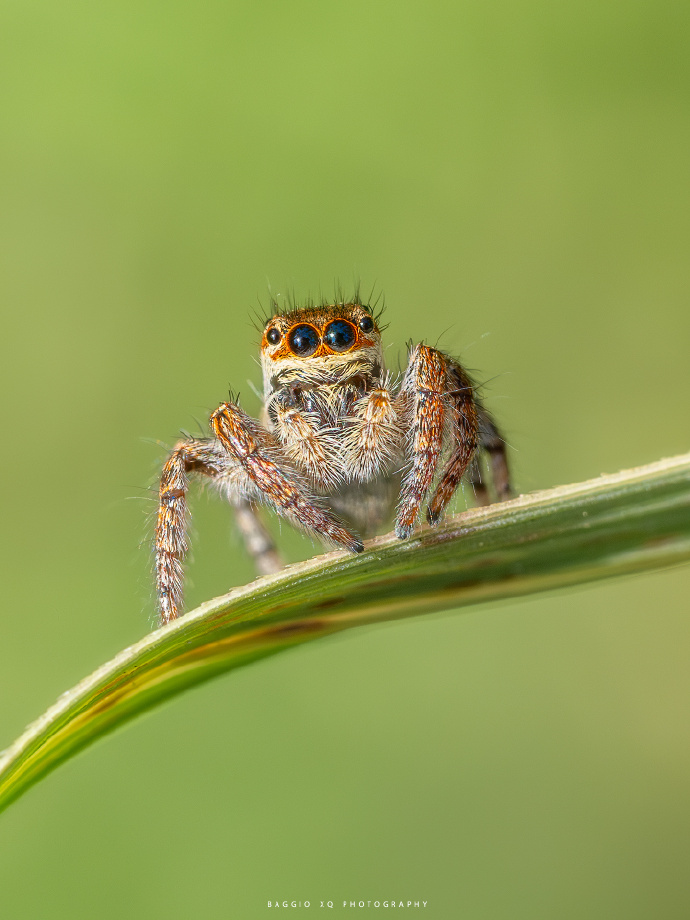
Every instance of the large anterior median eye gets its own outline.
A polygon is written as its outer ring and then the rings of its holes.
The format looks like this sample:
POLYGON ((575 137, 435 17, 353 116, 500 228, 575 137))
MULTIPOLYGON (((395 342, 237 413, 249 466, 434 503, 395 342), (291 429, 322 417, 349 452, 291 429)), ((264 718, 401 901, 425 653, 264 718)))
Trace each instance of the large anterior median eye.
POLYGON ((332 350, 336 352, 344 352, 350 349, 356 340, 356 333, 352 324, 344 320, 335 320, 326 327, 324 334, 324 343, 332 350))
POLYGON ((288 343, 291 350, 295 355, 302 357, 307 357, 313 354, 317 349, 319 345, 319 335, 316 329, 309 325, 301 324, 294 327, 290 332, 288 339, 288 343))

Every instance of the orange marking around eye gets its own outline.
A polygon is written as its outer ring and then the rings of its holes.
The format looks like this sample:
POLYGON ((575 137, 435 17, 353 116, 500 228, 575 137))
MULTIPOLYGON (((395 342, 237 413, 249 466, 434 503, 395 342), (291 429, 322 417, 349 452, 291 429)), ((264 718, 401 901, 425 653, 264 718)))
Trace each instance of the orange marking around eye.
MULTIPOLYGON (((333 321, 333 317, 329 317, 328 321, 319 327, 313 323, 307 323, 303 320, 293 324, 285 331, 277 348, 269 357, 275 361, 287 358, 300 358, 301 356, 294 354, 289 347, 289 335, 294 328, 299 325, 309 325, 316 329, 322 341, 314 353, 302 359, 306 361, 319 357, 337 354, 347 354, 362 348, 373 347, 377 344, 375 340, 369 337, 357 326, 351 323, 356 334, 356 338, 351 348, 344 352, 337 352, 328 347, 323 341, 323 335, 326 325, 333 321)), ((265 332, 261 344, 262 352, 274 347, 269 343, 265 332)), ((342 319, 351 322, 347 317, 335 317, 335 319, 342 319)))

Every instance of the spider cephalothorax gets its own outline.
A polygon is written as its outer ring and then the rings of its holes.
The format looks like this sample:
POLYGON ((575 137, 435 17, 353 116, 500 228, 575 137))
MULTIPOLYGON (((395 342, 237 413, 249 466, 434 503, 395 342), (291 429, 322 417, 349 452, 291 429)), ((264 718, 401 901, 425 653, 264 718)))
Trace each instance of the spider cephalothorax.
POLYGON ((264 407, 260 422, 246 415, 235 402, 224 403, 211 415, 212 438, 186 440, 176 445, 163 469, 156 535, 156 578, 162 620, 166 622, 179 615, 182 599, 182 566, 186 548, 186 497, 189 473, 209 477, 235 508, 238 522, 260 573, 279 569, 281 561, 256 512, 261 503, 327 542, 357 553, 364 549, 360 538, 377 532, 395 512, 395 531, 402 540, 410 535, 426 500, 428 522, 437 523, 467 471, 480 504, 489 500, 477 457, 479 447, 488 454, 497 499, 508 497, 510 490, 504 443, 489 413, 477 398, 470 378, 455 360, 424 343, 410 349, 408 368, 395 384, 384 366, 380 329, 371 309, 357 301, 278 312, 265 323, 260 347, 264 382, 264 407))

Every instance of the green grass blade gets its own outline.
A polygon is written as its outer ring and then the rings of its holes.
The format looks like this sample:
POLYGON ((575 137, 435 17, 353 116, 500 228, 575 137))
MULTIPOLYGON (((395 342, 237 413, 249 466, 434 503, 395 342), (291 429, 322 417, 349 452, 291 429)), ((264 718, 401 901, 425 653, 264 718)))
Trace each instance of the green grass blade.
POLYGON ((61 762, 141 712, 204 680, 300 643, 352 627, 568 586, 601 578, 676 564, 690 560, 690 454, 595 480, 523 496, 510 502, 470 511, 401 543, 389 535, 370 542, 361 556, 333 553, 293 566, 210 601, 125 650, 65 694, 0 756, 0 810, 61 762))

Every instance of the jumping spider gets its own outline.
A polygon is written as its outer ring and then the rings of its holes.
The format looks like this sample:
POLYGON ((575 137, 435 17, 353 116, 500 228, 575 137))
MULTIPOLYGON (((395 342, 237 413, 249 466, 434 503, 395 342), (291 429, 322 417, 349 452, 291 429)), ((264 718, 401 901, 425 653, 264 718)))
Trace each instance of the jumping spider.
POLYGON ((234 507, 243 536, 260 572, 267 573, 280 569, 281 561, 255 509, 261 503, 330 544, 358 553, 363 549, 361 538, 377 532, 396 508, 395 531, 399 539, 409 538, 434 479, 436 483, 425 512, 430 524, 437 524, 466 471, 480 505, 490 501, 478 460, 479 448, 487 453, 497 500, 511 495, 504 443, 491 416, 474 394, 472 380, 453 358, 423 343, 410 348, 408 367, 396 383, 385 369, 378 316, 359 301, 279 311, 266 322, 260 347, 264 382, 264 406, 260 422, 246 415, 235 402, 224 403, 210 416, 211 438, 190 438, 177 444, 163 467, 155 540, 156 581, 162 622, 174 620, 181 611, 187 516, 186 496, 190 474, 209 478, 234 507))

